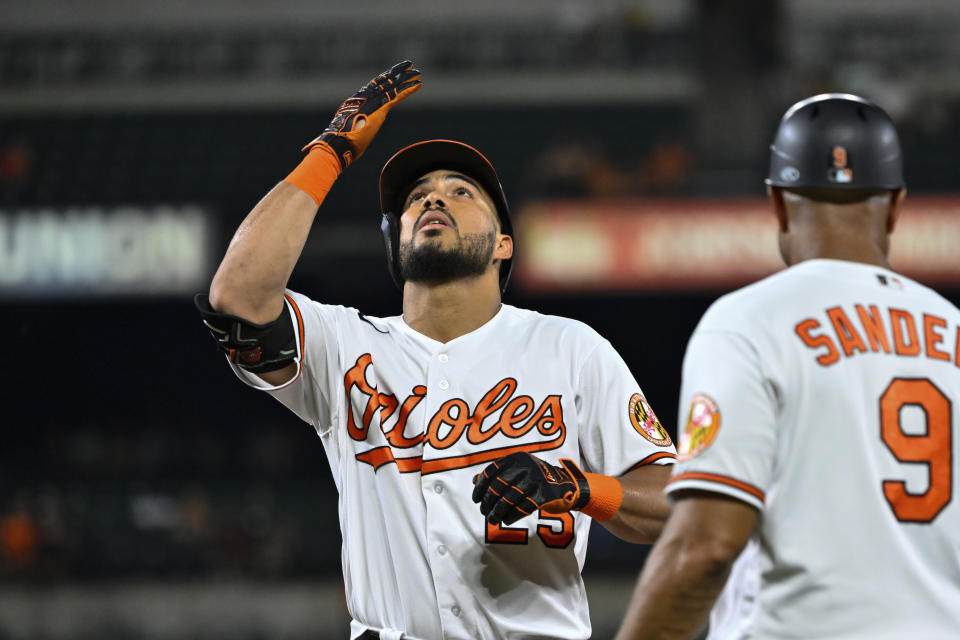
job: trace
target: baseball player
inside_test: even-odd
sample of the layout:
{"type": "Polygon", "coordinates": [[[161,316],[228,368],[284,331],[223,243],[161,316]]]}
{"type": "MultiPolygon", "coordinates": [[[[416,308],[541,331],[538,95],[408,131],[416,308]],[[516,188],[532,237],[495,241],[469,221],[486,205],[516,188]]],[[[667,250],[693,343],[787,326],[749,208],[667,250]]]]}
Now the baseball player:
{"type": "Polygon", "coordinates": [[[955,499],[960,470],[960,311],[936,292],[891,270],[887,263],[888,243],[904,193],[901,151],[894,125],[882,108],[856,96],[830,93],[801,101],[785,112],[771,149],[768,191],[779,225],[780,250],[788,269],[719,299],[705,314],[689,342],[683,368],[681,415],[687,416],[678,447],[680,459],[667,491],[675,507],[646,564],[618,638],[689,638],[701,627],[712,604],[709,638],[944,639],[960,635],[960,507],[955,499]]]}
{"type": "Polygon", "coordinates": [[[235,235],[206,296],[198,296],[198,307],[237,375],[249,385],[268,392],[317,429],[338,487],[344,575],[352,638],[589,638],[590,624],[581,576],[591,520],[599,520],[616,535],[635,542],[653,542],[670,508],[662,494],[675,454],[673,444],[623,361],[608,342],[582,323],[503,305],[500,298],[510,276],[514,249],[511,218],[496,172],[485,156],[466,144],[445,140],[424,141],[402,149],[385,164],[380,179],[382,226],[390,272],[403,292],[403,315],[385,318],[368,317],[354,309],[319,303],[284,288],[318,209],[337,176],[365,151],[390,109],[420,88],[419,72],[406,61],[381,74],[342,104],[328,128],[308,146],[305,160],[252,210],[235,235]]]}

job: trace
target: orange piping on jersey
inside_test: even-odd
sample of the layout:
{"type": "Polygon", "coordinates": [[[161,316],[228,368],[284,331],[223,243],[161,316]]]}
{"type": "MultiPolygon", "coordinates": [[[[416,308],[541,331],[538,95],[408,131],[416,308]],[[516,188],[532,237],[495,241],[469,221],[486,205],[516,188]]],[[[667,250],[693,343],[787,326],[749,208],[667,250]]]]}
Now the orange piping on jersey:
{"type": "Polygon", "coordinates": [[[926,349],[926,356],[933,359],[945,360],[949,362],[951,356],[947,353],[936,349],[937,344],[943,341],[943,335],[936,332],[935,327],[945,328],[948,322],[942,318],[927,314],[923,314],[924,328],[924,338],[926,349]]]}
{"type": "Polygon", "coordinates": [[[745,492],[758,498],[761,502],[765,500],[765,492],[754,486],[736,479],[724,475],[704,472],[684,472],[673,477],[668,484],[672,484],[682,480],[702,480],[726,485],[745,492]]]}
{"type": "Polygon", "coordinates": [[[812,349],[816,349],[822,346],[826,346],[829,351],[817,357],[816,361],[823,366],[829,366],[839,360],[839,352],[830,337],[824,334],[818,336],[814,336],[809,332],[820,327],[820,322],[812,318],[808,318],[795,325],[795,331],[806,346],[812,349]]]}
{"type": "Polygon", "coordinates": [[[293,309],[297,318],[299,343],[301,358],[302,361],[304,357],[304,326],[301,313],[297,304],[290,295],[284,293],[284,298],[286,299],[293,309]]]}
{"type": "Polygon", "coordinates": [[[870,344],[872,351],[877,352],[881,349],[888,354],[890,353],[890,346],[889,342],[878,307],[875,305],[870,305],[868,313],[866,308],[858,303],[855,307],[870,344]]]}
{"type": "Polygon", "coordinates": [[[399,471],[403,473],[411,472],[420,470],[422,461],[421,456],[401,458],[396,458],[393,453],[392,449],[388,446],[381,446],[356,455],[356,459],[371,465],[374,467],[374,471],[387,464],[392,463],[396,463],[399,471]]]}
{"type": "Polygon", "coordinates": [[[866,353],[867,349],[864,343],[851,320],[846,314],[840,306],[827,309],[826,311],[833,325],[835,333],[840,342],[841,347],[845,355],[849,357],[854,354],[854,350],[866,353]]]}
{"type": "Polygon", "coordinates": [[[628,473],[642,466],[648,465],[665,458],[676,459],[677,455],[670,452],[662,451],[664,452],[657,452],[647,456],[631,467],[624,473],[628,473]]]}
{"type": "Polygon", "coordinates": [[[297,326],[299,353],[300,358],[297,364],[297,370],[295,375],[288,381],[276,390],[284,388],[294,382],[302,374],[305,357],[305,348],[304,325],[301,312],[297,304],[290,295],[284,293],[284,298],[290,305],[293,310],[297,320],[297,326]]]}
{"type": "Polygon", "coordinates": [[[896,354],[904,356],[916,356],[920,354],[921,350],[921,346],[919,342],[916,324],[913,317],[908,311],[891,308],[890,313],[892,327],[896,354]],[[906,327],[908,342],[904,342],[903,326],[906,327]]]}

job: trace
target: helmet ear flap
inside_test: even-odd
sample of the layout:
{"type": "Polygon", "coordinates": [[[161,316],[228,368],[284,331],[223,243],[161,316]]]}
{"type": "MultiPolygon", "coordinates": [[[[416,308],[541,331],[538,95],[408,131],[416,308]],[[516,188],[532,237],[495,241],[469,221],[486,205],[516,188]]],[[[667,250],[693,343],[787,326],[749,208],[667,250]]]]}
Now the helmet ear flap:
{"type": "Polygon", "coordinates": [[[387,257],[388,269],[393,280],[397,286],[402,292],[404,283],[401,274],[399,252],[399,224],[397,218],[389,212],[383,214],[381,224],[382,235],[387,257]]]}

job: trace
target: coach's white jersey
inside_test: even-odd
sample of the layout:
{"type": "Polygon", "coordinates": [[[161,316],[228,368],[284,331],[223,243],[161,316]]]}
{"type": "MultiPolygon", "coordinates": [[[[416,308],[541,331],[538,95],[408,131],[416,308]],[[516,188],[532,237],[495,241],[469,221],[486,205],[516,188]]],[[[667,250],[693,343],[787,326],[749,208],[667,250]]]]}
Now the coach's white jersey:
{"type": "Polygon", "coordinates": [[[534,513],[510,526],[488,526],[477,504],[472,503],[473,477],[493,460],[517,451],[528,451],[552,463],[568,456],[591,472],[619,475],[638,465],[673,463],[676,451],[624,362],[606,340],[582,323],[503,305],[497,315],[479,329],[444,344],[411,330],[401,317],[369,318],[354,309],[317,303],[288,291],[287,306],[295,319],[301,354],[297,378],[277,389],[259,379],[235,368],[243,380],[270,393],[316,429],[323,443],[339,493],[343,568],[354,639],[365,627],[398,631],[422,639],[589,638],[590,624],[581,575],[591,518],[578,512],[555,515],[534,513]]]}
{"type": "Polygon", "coordinates": [[[888,269],[836,260],[809,260],[720,299],[706,313],[690,341],[684,363],[681,405],[680,461],[667,491],[695,488],[727,494],[756,507],[761,514],[757,533],[741,556],[711,617],[711,638],[882,639],[960,638],[960,505],[955,497],[960,479],[960,312],[937,293],[888,269]]]}

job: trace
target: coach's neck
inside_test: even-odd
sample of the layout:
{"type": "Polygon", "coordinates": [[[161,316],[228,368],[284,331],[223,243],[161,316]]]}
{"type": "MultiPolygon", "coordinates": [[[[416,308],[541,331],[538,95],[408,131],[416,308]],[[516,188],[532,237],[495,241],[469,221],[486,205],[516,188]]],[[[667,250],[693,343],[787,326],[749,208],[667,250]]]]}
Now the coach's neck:
{"type": "Polygon", "coordinates": [[[501,305],[498,271],[491,270],[480,276],[463,278],[441,283],[406,282],[403,291],[403,316],[406,323],[416,331],[434,340],[445,343],[475,330],[486,323],[497,314],[501,305]]]}

